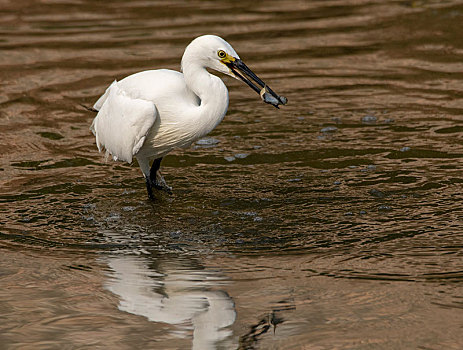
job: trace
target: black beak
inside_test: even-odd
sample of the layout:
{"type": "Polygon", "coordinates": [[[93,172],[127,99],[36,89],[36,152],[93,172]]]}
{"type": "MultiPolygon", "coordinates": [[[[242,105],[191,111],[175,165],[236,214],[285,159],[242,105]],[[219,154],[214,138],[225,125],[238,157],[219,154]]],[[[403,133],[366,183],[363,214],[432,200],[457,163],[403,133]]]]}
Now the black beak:
{"type": "Polygon", "coordinates": [[[269,87],[249,68],[240,59],[236,59],[226,64],[234,74],[249,86],[260,95],[264,102],[271,104],[278,109],[280,104],[284,105],[287,103],[287,99],[283,96],[280,96],[277,94],[269,87]]]}

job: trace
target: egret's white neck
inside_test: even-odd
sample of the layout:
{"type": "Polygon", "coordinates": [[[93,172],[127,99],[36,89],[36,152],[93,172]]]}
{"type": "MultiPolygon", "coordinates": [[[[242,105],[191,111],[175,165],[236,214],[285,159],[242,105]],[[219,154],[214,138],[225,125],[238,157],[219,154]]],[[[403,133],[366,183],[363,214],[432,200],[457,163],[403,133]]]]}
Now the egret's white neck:
{"type": "Polygon", "coordinates": [[[216,76],[209,73],[204,66],[198,62],[185,62],[185,59],[182,63],[182,67],[185,81],[188,88],[192,90],[199,98],[201,102],[198,108],[198,116],[202,121],[203,123],[207,121],[213,125],[211,130],[222,120],[226,113],[229,101],[227,88],[221,79],[216,76]]]}

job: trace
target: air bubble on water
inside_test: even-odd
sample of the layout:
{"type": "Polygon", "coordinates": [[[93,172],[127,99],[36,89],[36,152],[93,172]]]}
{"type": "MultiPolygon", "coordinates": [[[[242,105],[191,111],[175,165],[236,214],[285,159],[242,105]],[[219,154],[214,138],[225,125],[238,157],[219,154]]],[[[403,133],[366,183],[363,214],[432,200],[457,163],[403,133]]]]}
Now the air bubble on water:
{"type": "Polygon", "coordinates": [[[121,208],[123,209],[121,210],[128,212],[134,211],[136,208],[133,206],[125,206],[121,208]]]}
{"type": "Polygon", "coordinates": [[[379,190],[375,189],[371,189],[369,192],[369,194],[373,196],[378,198],[382,198],[386,197],[386,194],[383,192],[379,190]]]}
{"type": "Polygon", "coordinates": [[[171,238],[179,238],[181,235],[181,231],[179,230],[171,232],[170,233],[171,238]]]}
{"type": "Polygon", "coordinates": [[[236,153],[238,154],[234,154],[234,157],[239,159],[243,159],[249,156],[249,154],[247,153],[236,153]]]}
{"type": "Polygon", "coordinates": [[[117,213],[111,213],[106,217],[106,221],[116,221],[120,219],[121,218],[119,214],[117,213]]]}
{"type": "Polygon", "coordinates": [[[137,191],[133,190],[124,189],[122,193],[122,195],[127,195],[132,194],[136,192],[137,191]]]}
{"type": "Polygon", "coordinates": [[[379,210],[384,211],[389,211],[393,209],[389,206],[387,205],[386,205],[380,205],[378,208],[379,210]]]}
{"type": "Polygon", "coordinates": [[[333,133],[337,131],[338,129],[337,127],[331,126],[327,126],[329,127],[322,128],[320,131],[323,133],[333,133]]]}
{"type": "Polygon", "coordinates": [[[376,168],[376,166],[374,165],[369,165],[365,168],[361,169],[362,172],[366,172],[375,170],[376,168]]]}
{"type": "Polygon", "coordinates": [[[220,143],[220,140],[217,139],[212,137],[206,137],[208,138],[203,138],[197,141],[196,142],[197,145],[204,146],[212,146],[217,144],[220,143]]]}
{"type": "Polygon", "coordinates": [[[362,123],[369,124],[371,124],[376,123],[377,119],[375,116],[371,115],[367,115],[361,118],[362,123]]]}
{"type": "Polygon", "coordinates": [[[83,205],[83,208],[88,210],[92,210],[96,208],[96,205],[92,203],[87,203],[83,205]]]}

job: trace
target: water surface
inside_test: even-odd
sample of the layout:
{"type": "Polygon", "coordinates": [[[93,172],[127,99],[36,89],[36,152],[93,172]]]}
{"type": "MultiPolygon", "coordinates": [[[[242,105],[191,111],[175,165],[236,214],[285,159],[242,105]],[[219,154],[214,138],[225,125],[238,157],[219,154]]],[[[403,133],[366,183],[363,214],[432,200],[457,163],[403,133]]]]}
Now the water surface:
{"type": "Polygon", "coordinates": [[[463,345],[463,217],[462,204],[463,132],[463,40],[461,36],[463,1],[268,1],[264,2],[170,1],[159,2],[19,1],[0,2],[0,189],[1,212],[0,245],[0,348],[11,349],[191,349],[461,349],[463,345]],[[163,174],[174,190],[173,196],[159,194],[157,203],[148,202],[139,166],[111,162],[98,152],[89,129],[93,116],[79,104],[91,105],[111,82],[138,71],[154,68],[178,69],[184,48],[195,36],[211,32],[227,39],[251,68],[290,102],[279,111],[266,104],[244,84],[223,76],[230,90],[230,107],[226,118],[210,136],[185,151],[176,151],[163,161],[163,174]]]}

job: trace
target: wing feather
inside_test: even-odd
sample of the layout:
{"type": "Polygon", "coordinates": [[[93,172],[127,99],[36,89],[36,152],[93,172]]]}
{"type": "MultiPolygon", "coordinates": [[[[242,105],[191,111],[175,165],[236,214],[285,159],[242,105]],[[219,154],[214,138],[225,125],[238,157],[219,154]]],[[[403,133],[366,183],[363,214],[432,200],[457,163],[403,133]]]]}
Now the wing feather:
{"type": "Polygon", "coordinates": [[[95,104],[94,108],[100,110],[92,123],[91,129],[95,136],[97,145],[100,152],[104,148],[112,155],[115,160],[121,160],[131,163],[133,157],[140,149],[145,141],[147,135],[154,123],[158,114],[156,107],[153,102],[137,98],[132,98],[122,89],[116,80],[111,85],[95,104]]]}

